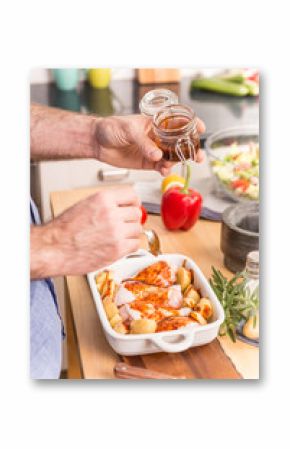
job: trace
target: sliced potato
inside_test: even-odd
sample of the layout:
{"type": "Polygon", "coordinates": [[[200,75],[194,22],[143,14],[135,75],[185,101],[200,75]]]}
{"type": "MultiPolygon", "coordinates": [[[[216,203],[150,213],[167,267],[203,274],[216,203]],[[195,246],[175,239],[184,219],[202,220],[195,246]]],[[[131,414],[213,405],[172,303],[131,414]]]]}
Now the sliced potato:
{"type": "Polygon", "coordinates": [[[119,314],[118,309],[116,305],[112,300],[110,297],[105,297],[103,301],[103,305],[107,316],[109,320],[111,320],[115,314],[119,314]]]}
{"type": "Polygon", "coordinates": [[[114,330],[119,333],[123,334],[127,334],[128,332],[128,331],[122,322],[117,322],[119,323],[116,323],[113,327],[114,330]]]}
{"type": "Polygon", "coordinates": [[[207,298],[201,298],[197,305],[196,304],[195,310],[198,312],[207,320],[213,315],[213,307],[211,301],[207,298]]]}
{"type": "Polygon", "coordinates": [[[114,283],[113,276],[113,272],[108,270],[106,270],[96,275],[95,279],[99,292],[101,296],[102,297],[106,296],[106,290],[108,289],[108,285],[111,285],[111,281],[113,281],[114,283]]]}
{"type": "Polygon", "coordinates": [[[203,316],[198,312],[193,311],[193,312],[190,313],[191,318],[195,319],[193,320],[195,321],[202,325],[208,324],[207,323],[207,322],[203,316]]]}
{"type": "Polygon", "coordinates": [[[114,328],[114,327],[117,323],[122,322],[122,319],[119,313],[117,313],[110,319],[110,323],[113,328],[114,328]]]}
{"type": "Polygon", "coordinates": [[[130,328],[132,334],[155,333],[154,332],[156,331],[157,323],[152,319],[141,319],[137,320],[133,320],[131,323],[130,328]]]}
{"type": "Polygon", "coordinates": [[[194,308],[196,305],[200,300],[200,296],[198,292],[191,283],[184,292],[183,305],[189,307],[194,308]]]}
{"type": "Polygon", "coordinates": [[[198,291],[193,284],[192,284],[188,285],[188,286],[184,292],[184,296],[187,297],[196,297],[196,292],[198,295],[200,299],[200,295],[198,291]]]}
{"type": "Polygon", "coordinates": [[[194,286],[194,284],[195,275],[193,269],[188,270],[190,271],[191,275],[191,282],[194,286]]]}
{"type": "Polygon", "coordinates": [[[102,292],[102,296],[108,297],[113,300],[115,294],[116,288],[116,284],[114,280],[112,279],[107,279],[104,286],[103,285],[102,292]]]}
{"type": "Polygon", "coordinates": [[[108,272],[104,271],[99,273],[95,276],[95,281],[99,291],[101,292],[101,289],[107,277],[107,273],[108,272]]]}
{"type": "Polygon", "coordinates": [[[184,292],[191,282],[191,272],[185,268],[183,267],[179,267],[177,271],[177,282],[181,285],[181,289],[183,293],[184,292]]]}

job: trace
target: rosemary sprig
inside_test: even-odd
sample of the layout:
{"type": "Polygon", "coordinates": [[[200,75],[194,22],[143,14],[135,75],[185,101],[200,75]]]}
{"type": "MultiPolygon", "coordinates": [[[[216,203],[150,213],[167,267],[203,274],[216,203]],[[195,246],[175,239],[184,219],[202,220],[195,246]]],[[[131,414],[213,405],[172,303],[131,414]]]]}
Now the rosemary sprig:
{"type": "MultiPolygon", "coordinates": [[[[254,311],[258,309],[259,301],[259,295],[258,288],[251,292],[246,284],[247,282],[245,272],[240,272],[233,276],[231,280],[229,280],[218,270],[212,267],[212,276],[210,280],[210,283],[224,310],[225,315],[225,319],[220,328],[220,335],[228,335],[235,343],[236,339],[236,329],[241,320],[247,320],[254,311]]],[[[254,320],[254,327],[255,325],[255,318],[254,320]]]]}

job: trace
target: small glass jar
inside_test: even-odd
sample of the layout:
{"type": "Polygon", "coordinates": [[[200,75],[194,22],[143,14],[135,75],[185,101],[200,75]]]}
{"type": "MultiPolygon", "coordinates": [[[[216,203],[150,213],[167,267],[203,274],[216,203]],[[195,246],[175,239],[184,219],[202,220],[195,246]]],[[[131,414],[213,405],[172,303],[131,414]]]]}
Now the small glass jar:
{"type": "Polygon", "coordinates": [[[253,251],[247,254],[245,272],[247,280],[247,287],[250,289],[251,293],[252,293],[259,288],[259,251],[253,251]]]}
{"type": "Polygon", "coordinates": [[[183,162],[189,159],[194,160],[196,159],[196,155],[200,147],[200,139],[197,130],[197,120],[196,115],[190,107],[179,104],[163,107],[159,112],[154,115],[153,122],[153,126],[154,140],[159,148],[163,151],[163,158],[166,160],[178,162],[179,160],[183,162]]]}
{"type": "Polygon", "coordinates": [[[160,111],[163,107],[178,103],[178,96],[173,92],[167,89],[154,89],[146,93],[142,98],[139,104],[139,108],[141,113],[147,116],[153,117],[156,113],[160,111]]]}
{"type": "Polygon", "coordinates": [[[252,311],[247,321],[243,324],[242,331],[243,337],[247,339],[247,342],[253,344],[257,345],[259,340],[259,251],[253,251],[247,254],[245,271],[246,281],[246,286],[249,290],[250,294],[253,295],[256,306],[252,311]]]}
{"type": "Polygon", "coordinates": [[[139,106],[141,111],[144,115],[151,116],[153,120],[152,129],[149,135],[163,152],[163,159],[176,162],[180,161],[184,162],[189,159],[195,160],[197,152],[200,147],[200,142],[199,135],[197,131],[197,119],[193,109],[178,103],[178,97],[174,92],[164,89],[156,89],[147,92],[141,100],[139,106]]]}

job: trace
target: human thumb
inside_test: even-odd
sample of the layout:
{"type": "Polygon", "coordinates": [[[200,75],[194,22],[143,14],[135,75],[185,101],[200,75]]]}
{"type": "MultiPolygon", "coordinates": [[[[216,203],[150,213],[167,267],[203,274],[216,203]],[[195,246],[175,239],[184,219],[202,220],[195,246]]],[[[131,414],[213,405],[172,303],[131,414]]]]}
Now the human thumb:
{"type": "Polygon", "coordinates": [[[148,161],[152,162],[156,162],[162,159],[163,154],[162,152],[157,146],[149,137],[145,136],[143,136],[137,143],[143,155],[148,161]]]}

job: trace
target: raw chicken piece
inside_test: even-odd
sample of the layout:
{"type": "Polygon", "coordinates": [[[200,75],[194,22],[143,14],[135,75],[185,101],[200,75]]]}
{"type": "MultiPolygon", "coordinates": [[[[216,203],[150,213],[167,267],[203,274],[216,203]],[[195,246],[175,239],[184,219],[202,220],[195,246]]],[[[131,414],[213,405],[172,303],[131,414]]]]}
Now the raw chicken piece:
{"type": "Polygon", "coordinates": [[[180,316],[189,316],[189,315],[192,311],[192,309],[188,307],[182,307],[184,308],[180,308],[179,313],[180,316]]]}
{"type": "Polygon", "coordinates": [[[169,317],[165,318],[158,322],[157,328],[157,332],[168,331],[175,330],[188,325],[192,325],[193,321],[190,317],[172,316],[173,317],[169,317]]]}
{"type": "Polygon", "coordinates": [[[139,311],[131,309],[129,305],[128,304],[124,304],[119,310],[119,313],[123,321],[123,322],[129,320],[129,321],[133,320],[137,320],[141,318],[141,314],[139,311]]]}
{"type": "Polygon", "coordinates": [[[133,279],[136,280],[141,281],[148,284],[157,286],[162,287],[167,287],[172,285],[174,281],[174,274],[173,270],[169,264],[165,261],[159,261],[154,263],[138,273],[133,279]]]}
{"type": "Polygon", "coordinates": [[[132,292],[127,289],[121,284],[122,285],[120,285],[115,297],[115,301],[117,306],[120,306],[124,304],[127,304],[135,300],[135,298],[132,292]]]}
{"type": "Polygon", "coordinates": [[[151,285],[138,281],[125,281],[122,285],[134,295],[135,299],[140,299],[148,295],[146,294],[150,293],[158,292],[158,287],[151,285]]]}
{"type": "Polygon", "coordinates": [[[173,315],[174,313],[174,312],[167,309],[162,308],[158,308],[157,310],[157,314],[158,314],[162,317],[159,319],[162,319],[173,315]]]}
{"type": "Polygon", "coordinates": [[[175,286],[171,286],[168,290],[168,306],[173,307],[171,308],[177,309],[181,307],[183,300],[183,298],[180,285],[173,285],[175,286]]]}

